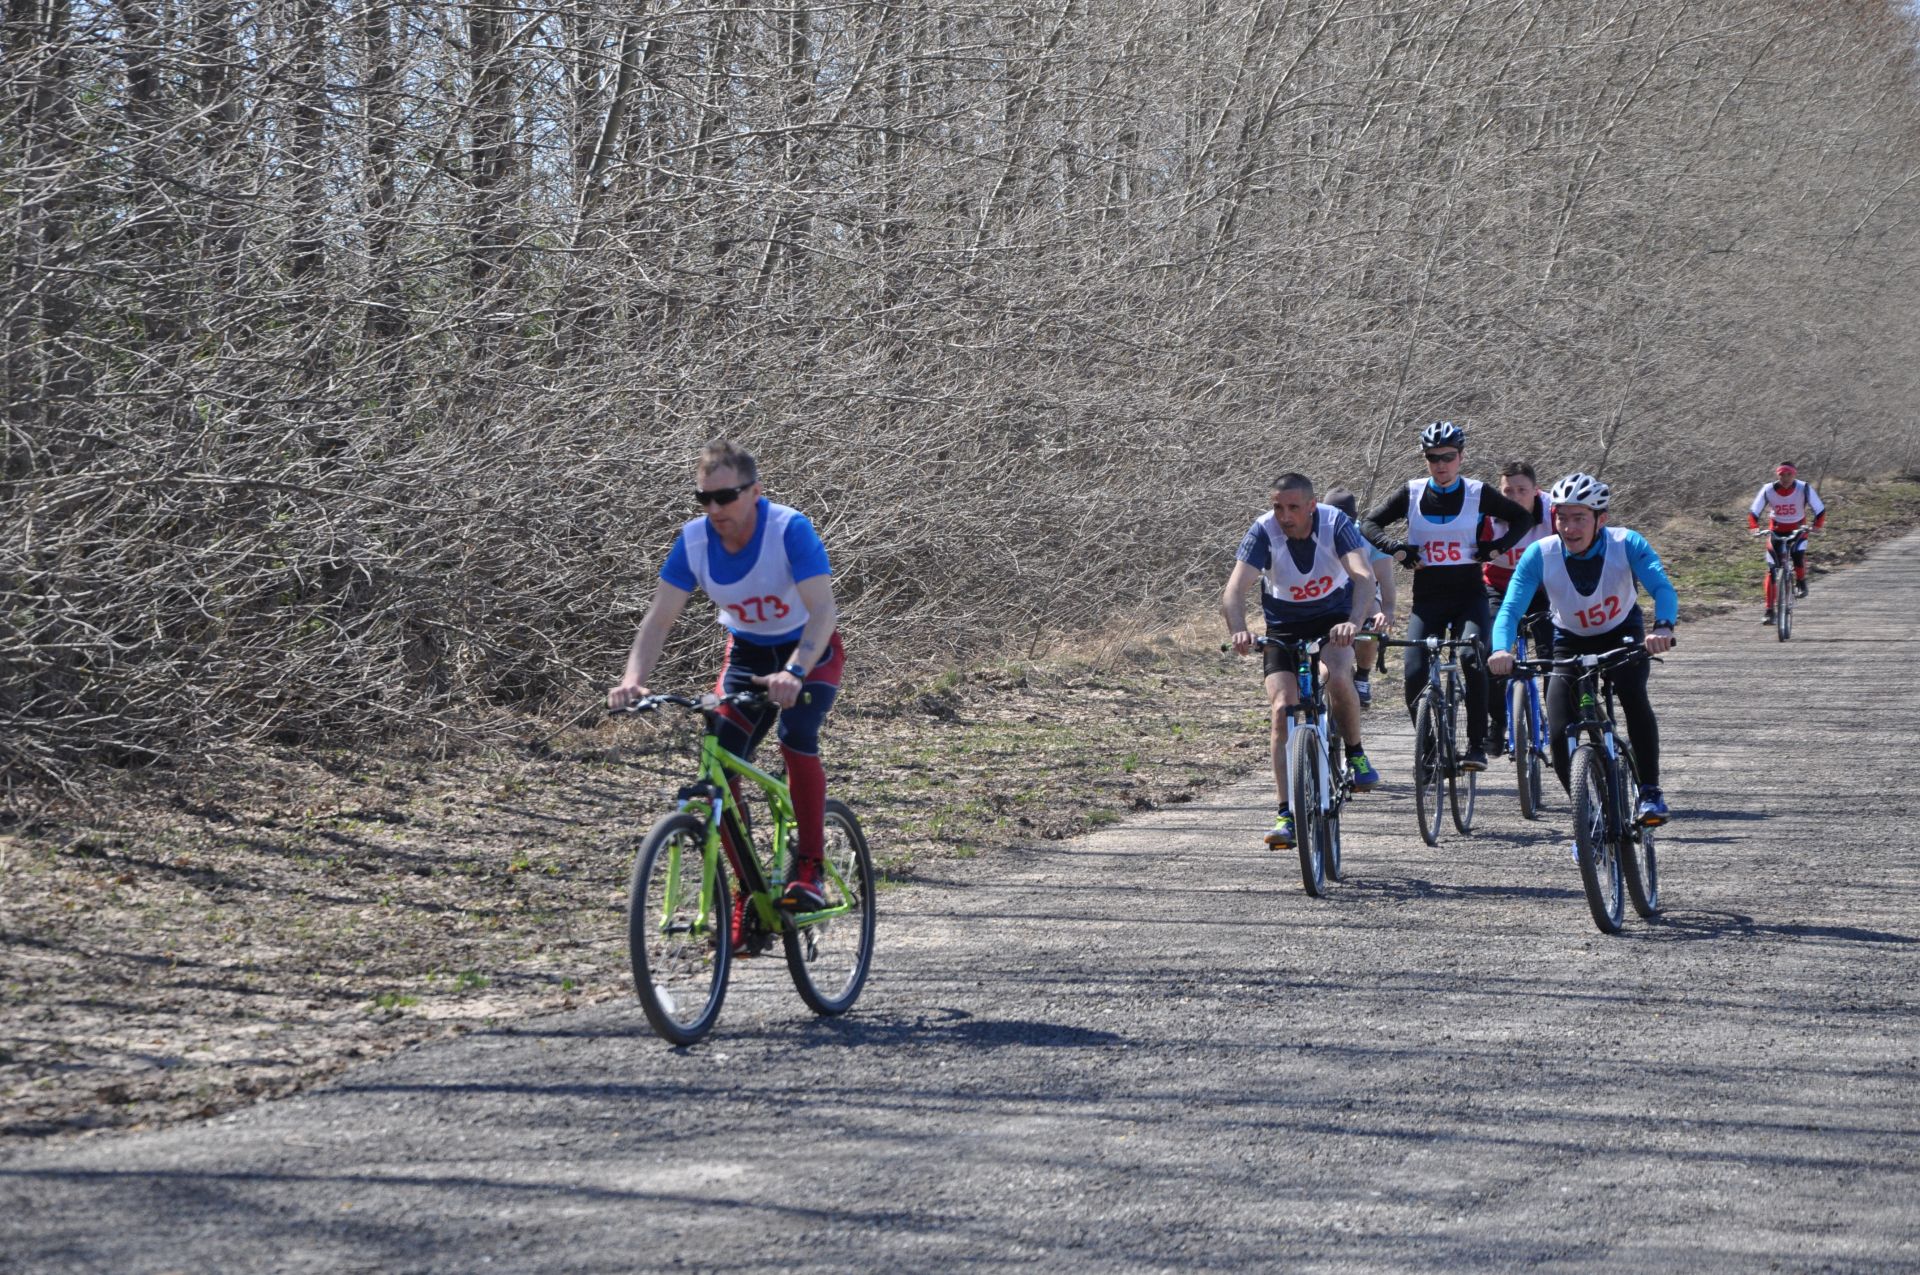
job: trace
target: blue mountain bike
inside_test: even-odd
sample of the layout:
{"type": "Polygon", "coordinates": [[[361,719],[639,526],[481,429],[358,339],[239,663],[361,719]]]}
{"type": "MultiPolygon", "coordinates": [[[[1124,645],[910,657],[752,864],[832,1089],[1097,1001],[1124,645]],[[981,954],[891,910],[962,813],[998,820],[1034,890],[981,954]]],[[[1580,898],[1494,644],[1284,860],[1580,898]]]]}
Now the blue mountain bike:
{"type": "Polygon", "coordinates": [[[1528,821],[1539,818],[1543,804],[1543,776],[1549,750],[1543,705],[1537,678],[1524,670],[1528,649],[1527,635],[1528,625],[1523,619],[1519,635],[1516,669],[1508,684],[1507,742],[1509,754],[1515,766],[1521,813],[1528,821]]]}

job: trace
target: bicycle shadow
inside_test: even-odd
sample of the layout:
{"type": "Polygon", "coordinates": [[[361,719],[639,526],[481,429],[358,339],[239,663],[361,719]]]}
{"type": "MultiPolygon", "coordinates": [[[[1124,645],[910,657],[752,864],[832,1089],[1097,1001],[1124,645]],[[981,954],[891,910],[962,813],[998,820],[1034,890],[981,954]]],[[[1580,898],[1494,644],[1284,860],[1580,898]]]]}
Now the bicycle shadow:
{"type": "Polygon", "coordinates": [[[1920,937],[1850,926],[1762,923],[1749,915],[1732,911],[1696,910],[1664,910],[1649,925],[1649,937],[1674,942],[1692,942],[1731,939],[1789,938],[1833,942],[1908,945],[1920,944],[1920,937]]]}
{"type": "Polygon", "coordinates": [[[1403,901],[1419,899],[1517,899],[1554,900],[1583,897],[1580,888],[1506,885],[1478,885],[1455,882],[1438,883],[1428,879],[1408,876],[1385,877],[1357,875],[1343,879],[1342,886],[1358,894],[1370,894],[1388,901],[1403,901]]]}
{"type": "Polygon", "coordinates": [[[967,1010],[948,1008],[908,1019],[853,1015],[810,1022],[793,1043],[803,1048],[830,1045],[837,1047],[856,1046],[950,1045],[985,1053],[1005,1048],[1060,1049],[1108,1048],[1128,1043],[1128,1038],[1115,1032],[1031,1019],[979,1019],[967,1010]]]}

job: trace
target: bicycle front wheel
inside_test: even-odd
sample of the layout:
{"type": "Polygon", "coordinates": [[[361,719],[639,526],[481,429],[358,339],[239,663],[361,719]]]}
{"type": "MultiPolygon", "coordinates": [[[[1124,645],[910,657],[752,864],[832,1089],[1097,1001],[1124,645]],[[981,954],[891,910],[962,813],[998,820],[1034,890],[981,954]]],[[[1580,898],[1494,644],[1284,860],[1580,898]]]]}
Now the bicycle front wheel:
{"type": "Polygon", "coordinates": [[[1793,575],[1790,565],[1776,569],[1776,601],[1775,616],[1778,641],[1789,641],[1792,627],[1793,575]]]}
{"type": "Polygon", "coordinates": [[[1542,761],[1535,743],[1538,729],[1528,682],[1516,676],[1509,688],[1509,720],[1512,737],[1511,753],[1515,766],[1521,813],[1524,819],[1537,820],[1541,812],[1542,786],[1542,761]]]}
{"type": "MultiPolygon", "coordinates": [[[[1637,914],[1645,919],[1652,919],[1659,911],[1658,871],[1654,829],[1639,824],[1628,801],[1623,825],[1627,833],[1621,842],[1624,877],[1630,899],[1637,914]]],[[[1629,745],[1624,751],[1627,772],[1631,781],[1630,792],[1638,793],[1640,785],[1640,774],[1636,757],[1629,745]]]]}
{"type": "Polygon", "coordinates": [[[801,999],[818,1015],[832,1016],[844,1013],[855,1004],[870,970],[875,936],[875,876],[869,847],[854,812],[844,802],[829,798],[825,807],[823,886],[828,901],[821,911],[789,918],[782,937],[789,970],[801,999]]]}
{"type": "Polygon", "coordinates": [[[1447,781],[1450,758],[1444,735],[1443,714],[1434,701],[1430,688],[1420,694],[1415,721],[1414,772],[1414,790],[1416,814],[1423,839],[1429,846],[1436,846],[1443,817],[1442,790],[1447,781]]]}
{"type": "Polygon", "coordinates": [[[675,1045],[690,1045],[705,1035],[717,1020],[725,996],[731,953],[729,882],[716,854],[710,863],[704,853],[706,828],[702,820],[681,812],[656,823],[640,846],[629,890],[628,935],[634,986],[647,1020],[659,1035],[675,1045]]]}
{"type": "Polygon", "coordinates": [[[1610,804],[1613,800],[1603,755],[1591,744],[1583,744],[1573,754],[1570,774],[1576,850],[1585,893],[1594,922],[1603,933],[1616,933],[1621,929],[1624,909],[1622,870],[1610,817],[1610,804]]]}
{"type": "Polygon", "coordinates": [[[1300,862],[1303,885],[1308,894],[1317,897],[1324,893],[1324,823],[1323,804],[1319,781],[1320,759],[1320,738],[1310,723],[1296,721],[1292,726],[1288,746],[1290,804],[1295,824],[1295,842],[1300,862]]]}

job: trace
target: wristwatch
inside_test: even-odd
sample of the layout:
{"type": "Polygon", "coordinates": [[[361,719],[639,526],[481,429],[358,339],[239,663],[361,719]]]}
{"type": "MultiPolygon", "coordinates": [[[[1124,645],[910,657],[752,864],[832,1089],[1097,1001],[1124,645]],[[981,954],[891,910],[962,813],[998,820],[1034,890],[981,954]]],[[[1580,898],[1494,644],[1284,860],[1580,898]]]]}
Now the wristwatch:
{"type": "Polygon", "coordinates": [[[806,671],[796,662],[787,664],[784,668],[783,671],[801,681],[805,681],[806,671]]]}

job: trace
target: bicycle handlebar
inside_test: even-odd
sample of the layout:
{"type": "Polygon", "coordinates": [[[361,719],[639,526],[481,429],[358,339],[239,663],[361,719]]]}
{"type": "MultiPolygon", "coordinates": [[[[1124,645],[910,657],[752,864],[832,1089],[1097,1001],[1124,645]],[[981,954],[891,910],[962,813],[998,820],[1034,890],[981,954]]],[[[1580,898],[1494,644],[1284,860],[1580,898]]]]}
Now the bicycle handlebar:
{"type": "MultiPolygon", "coordinates": [[[[607,708],[607,716],[644,713],[666,706],[681,707],[705,713],[714,713],[729,707],[756,709],[764,707],[771,702],[764,689],[754,688],[722,696],[710,692],[696,698],[670,694],[654,694],[643,697],[623,708],[607,708]]],[[[800,702],[810,702],[810,693],[803,692],[800,702]]]]}
{"type": "Polygon", "coordinates": [[[1543,675],[1564,668],[1582,668],[1607,671],[1642,657],[1659,663],[1660,657],[1651,654],[1643,644],[1630,643],[1604,652],[1549,659],[1515,660],[1513,670],[1514,674],[1543,675]]]}
{"type": "Polygon", "coordinates": [[[1482,648],[1482,644],[1479,639],[1463,638],[1444,639],[1435,634],[1421,639],[1406,639],[1383,637],[1379,639],[1386,647],[1419,647],[1431,650],[1466,647],[1482,648]]]}

